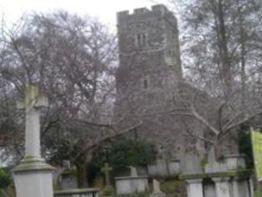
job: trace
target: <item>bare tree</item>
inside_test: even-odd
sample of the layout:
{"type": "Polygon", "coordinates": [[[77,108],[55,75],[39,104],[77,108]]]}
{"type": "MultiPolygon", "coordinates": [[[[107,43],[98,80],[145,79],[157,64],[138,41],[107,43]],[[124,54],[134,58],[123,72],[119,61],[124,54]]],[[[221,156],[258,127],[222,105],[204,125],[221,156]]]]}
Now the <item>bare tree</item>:
{"type": "Polygon", "coordinates": [[[261,51],[257,46],[261,44],[260,34],[261,30],[261,22],[260,7],[255,1],[244,1],[234,0],[226,1],[222,0],[206,1],[197,0],[185,2],[182,6],[185,14],[182,18],[184,27],[182,29],[184,66],[186,69],[187,79],[198,88],[206,92],[207,97],[201,102],[195,102],[194,99],[197,94],[193,91],[187,99],[182,101],[187,106],[184,112],[178,111],[175,108],[170,112],[175,115],[179,115],[197,120],[206,127],[206,133],[201,135],[196,131],[190,131],[189,134],[198,138],[215,147],[217,151],[217,157],[231,150],[237,151],[238,137],[237,133],[242,125],[249,124],[255,118],[260,116],[262,112],[262,106],[259,99],[261,92],[261,86],[254,86],[254,81],[257,81],[256,76],[261,76],[258,71],[262,64],[257,60],[261,58],[261,51]]]}
{"type": "MultiPolygon", "coordinates": [[[[55,163],[61,165],[63,160],[68,160],[77,167],[80,188],[85,185],[86,166],[89,161],[93,151],[98,145],[111,138],[118,136],[131,130],[135,127],[139,126],[139,122],[131,127],[120,130],[116,130],[111,120],[115,89],[114,82],[114,76],[117,58],[115,37],[104,25],[90,18],[83,18],[63,12],[58,12],[46,15],[36,14],[25,17],[17,26],[16,31],[4,29],[2,34],[3,42],[0,54],[1,55],[0,74],[4,82],[2,87],[8,90],[8,96],[14,95],[14,101],[22,98],[24,88],[28,83],[37,85],[48,97],[50,101],[50,107],[43,113],[41,134],[44,147],[43,152],[46,158],[55,163]]],[[[9,109],[10,113],[15,113],[15,103],[12,103],[12,108],[9,109]]],[[[18,119],[23,120],[21,111],[18,119]]],[[[13,128],[14,133],[18,133],[17,129],[13,128]]],[[[22,144],[20,140],[19,145],[19,151],[22,144]]],[[[14,147],[15,142],[8,147],[14,147]]],[[[1,92],[1,98],[5,94],[1,92]]],[[[19,124],[21,129],[23,124],[19,124]]]]}

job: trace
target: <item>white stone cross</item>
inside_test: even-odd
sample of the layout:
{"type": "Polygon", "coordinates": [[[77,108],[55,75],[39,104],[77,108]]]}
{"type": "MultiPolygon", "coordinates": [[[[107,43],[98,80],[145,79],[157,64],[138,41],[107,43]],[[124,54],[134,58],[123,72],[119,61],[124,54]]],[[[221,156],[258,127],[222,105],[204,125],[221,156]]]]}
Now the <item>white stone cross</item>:
{"type": "Polygon", "coordinates": [[[39,159],[41,158],[40,137],[40,110],[38,110],[42,107],[48,106],[48,100],[45,96],[40,95],[39,90],[36,86],[29,85],[26,87],[25,94],[25,98],[23,102],[18,103],[18,108],[21,109],[25,109],[25,120],[26,118],[25,127],[25,158],[28,157],[39,159]]]}

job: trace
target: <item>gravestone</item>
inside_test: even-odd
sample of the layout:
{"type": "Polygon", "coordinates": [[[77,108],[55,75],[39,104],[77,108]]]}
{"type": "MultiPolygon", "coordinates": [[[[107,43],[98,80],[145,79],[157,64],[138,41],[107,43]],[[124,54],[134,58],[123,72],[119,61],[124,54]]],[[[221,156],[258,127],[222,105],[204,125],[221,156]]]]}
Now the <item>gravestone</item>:
{"type": "Polygon", "coordinates": [[[218,161],[216,160],[214,147],[213,147],[209,150],[208,155],[208,162],[206,166],[205,167],[205,172],[210,173],[223,172],[227,171],[227,167],[225,163],[226,162],[218,161]]]}
{"type": "Polygon", "coordinates": [[[203,173],[203,167],[201,165],[201,160],[199,156],[198,155],[189,153],[190,154],[186,154],[182,160],[181,171],[182,169],[183,174],[192,174],[203,173]]]}
{"type": "Polygon", "coordinates": [[[172,177],[177,176],[180,172],[180,160],[171,160],[157,159],[155,163],[150,163],[152,164],[147,165],[148,175],[151,177],[172,177]]]}
{"type": "Polygon", "coordinates": [[[25,154],[24,158],[20,163],[13,171],[14,175],[14,179],[16,190],[16,197],[53,197],[53,193],[52,172],[54,168],[44,162],[45,161],[41,158],[40,141],[40,108],[48,106],[48,102],[47,98],[41,95],[37,87],[28,85],[26,88],[25,95],[25,100],[17,106],[20,108],[25,110],[25,116],[26,120],[25,127],[25,154]]]}
{"type": "Polygon", "coordinates": [[[153,191],[151,195],[149,196],[152,197],[166,197],[166,194],[161,191],[160,188],[160,183],[156,180],[154,178],[153,183],[153,191]]]}
{"type": "Polygon", "coordinates": [[[77,188],[77,178],[75,173],[75,169],[66,169],[61,173],[60,182],[61,180],[60,186],[61,184],[61,189],[65,190],[77,188]]]}
{"type": "Polygon", "coordinates": [[[129,166],[130,170],[130,176],[133,177],[137,177],[138,176],[136,168],[132,166],[129,166]]]}
{"type": "Polygon", "coordinates": [[[130,166],[130,176],[122,177],[117,177],[115,178],[116,184],[116,189],[117,195],[129,195],[139,193],[143,193],[147,191],[148,191],[149,187],[148,181],[148,177],[146,176],[138,176],[137,171],[135,167],[130,166]]]}

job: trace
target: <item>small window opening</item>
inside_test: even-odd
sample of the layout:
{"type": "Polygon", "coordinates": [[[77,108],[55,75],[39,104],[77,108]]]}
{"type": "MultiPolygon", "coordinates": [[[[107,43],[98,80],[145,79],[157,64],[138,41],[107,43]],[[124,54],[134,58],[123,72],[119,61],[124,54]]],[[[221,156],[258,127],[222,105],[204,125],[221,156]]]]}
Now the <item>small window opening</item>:
{"type": "Polygon", "coordinates": [[[137,46],[140,47],[146,46],[147,42],[147,39],[146,34],[142,33],[143,34],[137,34],[136,41],[137,46]]]}
{"type": "Polygon", "coordinates": [[[143,88],[146,89],[148,88],[148,79],[144,79],[143,82],[143,88]]]}

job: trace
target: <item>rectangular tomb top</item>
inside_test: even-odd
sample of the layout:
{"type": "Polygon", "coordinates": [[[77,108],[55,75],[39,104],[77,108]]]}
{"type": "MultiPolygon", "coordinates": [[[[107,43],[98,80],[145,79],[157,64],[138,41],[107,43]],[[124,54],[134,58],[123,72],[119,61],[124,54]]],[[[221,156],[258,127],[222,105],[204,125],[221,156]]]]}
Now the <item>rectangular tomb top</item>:
{"type": "Polygon", "coordinates": [[[83,194],[90,193],[99,192],[99,189],[97,188],[87,188],[85,189],[75,189],[65,190],[59,191],[55,191],[55,195],[59,195],[70,194],[83,194]]]}
{"type": "Polygon", "coordinates": [[[121,180],[134,180],[137,179],[135,180],[144,179],[148,179],[148,176],[139,176],[135,177],[129,176],[125,176],[127,177],[115,177],[115,178],[116,181],[121,180]]]}

